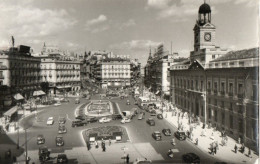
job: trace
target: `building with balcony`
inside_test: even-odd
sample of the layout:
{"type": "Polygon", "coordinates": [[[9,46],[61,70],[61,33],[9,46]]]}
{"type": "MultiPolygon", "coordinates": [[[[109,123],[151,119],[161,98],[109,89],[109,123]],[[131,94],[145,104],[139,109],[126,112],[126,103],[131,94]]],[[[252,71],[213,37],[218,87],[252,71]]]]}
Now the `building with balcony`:
{"type": "Polygon", "coordinates": [[[33,57],[30,52],[30,47],[21,45],[17,47],[13,47],[7,50],[1,50],[0,53],[0,109],[13,104],[13,97],[17,92],[21,95],[26,99],[33,95],[33,92],[40,89],[40,80],[41,82],[40,75],[40,59],[33,57]]]}
{"type": "Polygon", "coordinates": [[[41,63],[40,64],[41,72],[40,70],[41,82],[48,82],[49,86],[49,93],[47,94],[55,94],[66,91],[66,92],[71,91],[79,91],[81,87],[80,74],[80,64],[81,62],[76,58],[69,56],[67,56],[63,54],[55,47],[54,51],[52,48],[53,46],[49,47],[44,44],[43,49],[41,55],[35,57],[39,58],[41,63]]]}
{"type": "Polygon", "coordinates": [[[159,45],[156,52],[152,55],[150,50],[150,52],[149,57],[146,65],[144,69],[145,76],[144,79],[145,86],[148,88],[157,95],[167,98],[165,99],[169,99],[170,95],[170,67],[180,61],[184,60],[183,58],[179,58],[177,53],[169,54],[169,52],[168,51],[164,51],[163,46],[164,45],[159,45]]]}
{"type": "Polygon", "coordinates": [[[130,82],[131,77],[130,68],[130,61],[129,59],[113,58],[105,58],[107,59],[103,59],[102,62],[101,62],[96,65],[100,65],[97,68],[97,73],[99,73],[97,79],[101,78],[100,79],[102,84],[102,88],[113,87],[126,87],[131,85],[130,82]]]}

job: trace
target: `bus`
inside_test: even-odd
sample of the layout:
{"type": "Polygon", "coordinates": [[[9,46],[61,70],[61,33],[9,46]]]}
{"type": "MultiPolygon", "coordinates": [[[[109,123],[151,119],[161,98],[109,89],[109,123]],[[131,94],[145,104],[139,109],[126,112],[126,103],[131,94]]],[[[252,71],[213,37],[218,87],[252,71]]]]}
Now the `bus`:
{"type": "Polygon", "coordinates": [[[149,103],[149,98],[143,97],[139,97],[137,100],[137,105],[141,108],[143,109],[143,107],[148,105],[149,103]]]}

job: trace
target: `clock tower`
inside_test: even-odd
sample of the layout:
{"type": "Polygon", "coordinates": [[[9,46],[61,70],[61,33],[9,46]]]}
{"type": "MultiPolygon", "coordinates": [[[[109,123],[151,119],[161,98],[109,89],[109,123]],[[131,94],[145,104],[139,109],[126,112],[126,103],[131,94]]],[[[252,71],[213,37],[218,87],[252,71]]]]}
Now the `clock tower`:
{"type": "Polygon", "coordinates": [[[194,51],[196,52],[200,50],[200,49],[211,48],[215,48],[215,32],[216,28],[215,27],[212,23],[211,25],[211,9],[209,5],[205,3],[200,6],[198,14],[198,19],[193,30],[194,32],[194,51]]]}

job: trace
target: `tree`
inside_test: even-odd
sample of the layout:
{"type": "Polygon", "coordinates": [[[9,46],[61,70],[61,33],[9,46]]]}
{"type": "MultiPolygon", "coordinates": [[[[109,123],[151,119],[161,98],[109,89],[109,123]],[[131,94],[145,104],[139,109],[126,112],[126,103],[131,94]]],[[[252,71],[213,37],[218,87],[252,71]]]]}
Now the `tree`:
{"type": "Polygon", "coordinates": [[[42,89],[46,94],[47,95],[48,95],[50,87],[49,89],[49,82],[42,82],[40,85],[42,89]]]}

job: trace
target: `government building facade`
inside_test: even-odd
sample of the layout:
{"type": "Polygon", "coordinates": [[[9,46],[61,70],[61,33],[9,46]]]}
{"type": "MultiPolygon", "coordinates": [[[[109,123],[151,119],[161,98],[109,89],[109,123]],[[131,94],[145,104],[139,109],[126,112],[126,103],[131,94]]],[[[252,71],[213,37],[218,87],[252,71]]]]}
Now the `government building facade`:
{"type": "Polygon", "coordinates": [[[194,50],[190,54],[190,60],[185,62],[179,63],[171,66],[171,101],[179,108],[188,113],[190,117],[195,116],[199,117],[202,122],[206,124],[210,124],[218,130],[225,130],[229,136],[237,140],[241,138],[243,143],[247,146],[257,151],[258,143],[258,121],[259,123],[258,112],[259,107],[258,100],[258,94],[259,88],[258,84],[259,56],[259,48],[254,48],[237,51],[231,51],[229,52],[225,49],[215,46],[215,26],[211,22],[211,10],[209,5],[205,3],[199,7],[199,16],[194,29],[194,50]]]}

